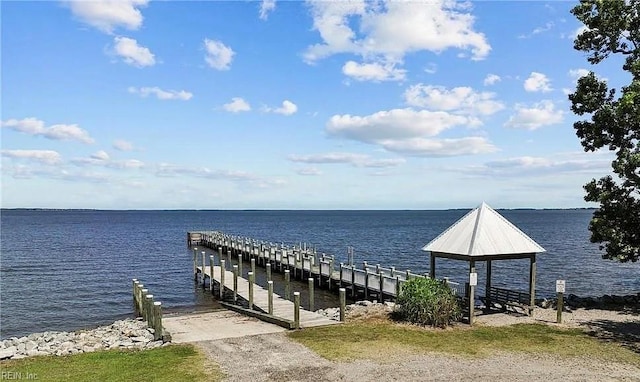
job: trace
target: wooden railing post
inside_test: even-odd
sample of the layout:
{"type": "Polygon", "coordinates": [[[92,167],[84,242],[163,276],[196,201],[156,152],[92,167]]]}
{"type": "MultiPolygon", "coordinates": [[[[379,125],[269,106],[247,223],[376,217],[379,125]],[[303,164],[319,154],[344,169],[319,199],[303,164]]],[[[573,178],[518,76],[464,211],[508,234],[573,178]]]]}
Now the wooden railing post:
{"type": "Polygon", "coordinates": [[[285,299],[290,301],[291,300],[290,291],[290,271],[291,270],[287,269],[283,272],[285,272],[285,299]]]}
{"type": "Polygon", "coordinates": [[[221,300],[224,300],[225,282],[226,264],[225,260],[221,260],[221,265],[220,270],[221,268],[220,283],[220,288],[219,295],[221,300]]]}
{"type": "Polygon", "coordinates": [[[294,328],[299,330],[300,326],[300,292],[295,291],[297,292],[294,292],[294,328]]]}
{"type": "Polygon", "coordinates": [[[163,339],[163,331],[164,333],[162,322],[162,306],[161,302],[157,301],[158,302],[154,302],[154,325],[153,327],[154,331],[154,341],[163,339]]]}
{"type": "Polygon", "coordinates": [[[273,315],[273,282],[274,281],[270,280],[268,282],[268,314],[273,315]]]}
{"type": "Polygon", "coordinates": [[[344,288],[339,288],[340,311],[340,321],[343,322],[345,321],[346,301],[346,289],[344,288]]]}
{"type": "Polygon", "coordinates": [[[252,310],[253,308],[253,304],[254,298],[253,300],[254,294],[254,274],[255,273],[251,272],[248,274],[249,280],[249,309],[252,310]]]}
{"type": "Polygon", "coordinates": [[[214,256],[212,255],[211,254],[209,258],[210,260],[209,264],[210,276],[210,290],[213,295],[214,292],[214,284],[213,280],[214,270],[214,256]]]}
{"type": "Polygon", "coordinates": [[[309,298],[309,309],[312,313],[314,310],[314,280],[311,276],[310,278],[308,278],[309,298]]]}
{"type": "Polygon", "coordinates": [[[233,278],[234,276],[233,283],[233,302],[236,303],[237,303],[237,299],[238,279],[238,265],[234,265],[233,268],[233,278]]]}

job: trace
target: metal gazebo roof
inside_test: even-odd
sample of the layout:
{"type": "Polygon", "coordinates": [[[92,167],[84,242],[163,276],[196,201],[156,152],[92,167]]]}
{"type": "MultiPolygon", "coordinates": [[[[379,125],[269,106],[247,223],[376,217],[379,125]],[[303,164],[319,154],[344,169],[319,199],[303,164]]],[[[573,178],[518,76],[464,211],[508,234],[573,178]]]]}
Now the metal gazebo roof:
{"type": "Polygon", "coordinates": [[[449,257],[461,259],[474,259],[481,260],[488,259],[517,258],[521,255],[544,252],[546,250],[484,202],[480,206],[472,210],[421,249],[425,251],[441,254],[445,257],[449,257]]]}

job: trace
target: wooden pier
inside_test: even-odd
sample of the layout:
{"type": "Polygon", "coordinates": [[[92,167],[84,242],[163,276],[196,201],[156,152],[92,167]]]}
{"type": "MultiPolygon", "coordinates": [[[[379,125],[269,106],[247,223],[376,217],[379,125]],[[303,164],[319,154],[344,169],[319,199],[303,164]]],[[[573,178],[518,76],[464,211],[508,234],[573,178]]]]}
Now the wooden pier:
{"type": "MultiPolygon", "coordinates": [[[[375,299],[380,302],[396,299],[403,284],[413,278],[430,276],[412,273],[408,270],[400,271],[392,267],[386,268],[379,265],[371,265],[364,261],[360,269],[351,260],[349,264],[337,263],[334,257],[316,253],[316,249],[303,243],[291,246],[256,240],[251,238],[229,235],[216,231],[187,232],[187,245],[193,249],[194,275],[204,268],[207,275],[207,257],[203,252],[199,254],[197,248],[211,250],[221,259],[226,259],[227,265],[236,260],[240,266],[244,262],[254,261],[258,265],[265,268],[268,263],[270,271],[289,272],[294,279],[304,280],[313,279],[313,284],[333,291],[343,287],[352,299],[375,299]]],[[[465,286],[445,279],[455,294],[461,297],[466,296],[465,286]]],[[[231,277],[225,276],[225,286],[231,277]]]]}
{"type": "MultiPolygon", "coordinates": [[[[201,276],[208,279],[211,287],[211,278],[220,288],[222,279],[224,278],[224,294],[229,295],[235,291],[236,297],[247,301],[251,300],[253,305],[248,309],[240,308],[232,304],[225,304],[225,306],[233,310],[237,310],[250,315],[255,314],[257,317],[285,327],[291,329],[296,328],[296,305],[294,301],[290,301],[272,292],[271,303],[271,309],[269,306],[269,291],[254,283],[251,297],[250,292],[251,282],[243,277],[238,276],[234,279],[235,273],[228,270],[224,269],[224,275],[222,277],[223,267],[209,264],[204,267],[198,266],[196,270],[201,276]],[[213,279],[210,273],[213,271],[213,279]]],[[[304,309],[298,306],[298,319],[300,328],[338,324],[339,321],[334,320],[317,313],[304,309]]]]}

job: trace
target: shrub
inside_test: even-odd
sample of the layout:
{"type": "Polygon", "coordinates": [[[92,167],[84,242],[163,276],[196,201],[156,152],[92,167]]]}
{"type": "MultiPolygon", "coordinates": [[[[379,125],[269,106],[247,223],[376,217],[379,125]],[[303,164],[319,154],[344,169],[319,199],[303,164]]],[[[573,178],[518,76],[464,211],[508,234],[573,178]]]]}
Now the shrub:
{"type": "Polygon", "coordinates": [[[452,291],[443,281],[427,278],[414,278],[404,283],[397,301],[396,313],[402,320],[421,325],[430,325],[434,327],[445,327],[454,321],[459,319],[461,315],[461,309],[457,298],[452,291]]]}

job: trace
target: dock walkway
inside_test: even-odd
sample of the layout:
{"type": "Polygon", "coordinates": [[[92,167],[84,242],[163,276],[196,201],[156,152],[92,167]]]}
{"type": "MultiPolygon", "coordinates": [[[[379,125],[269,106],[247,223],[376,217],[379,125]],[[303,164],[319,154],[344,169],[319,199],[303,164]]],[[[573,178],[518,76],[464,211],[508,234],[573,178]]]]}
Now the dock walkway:
{"type": "MultiPolygon", "coordinates": [[[[303,328],[339,324],[339,321],[333,320],[318,313],[309,311],[300,307],[299,312],[300,327],[303,328]]],[[[294,302],[285,299],[277,294],[273,293],[273,316],[277,318],[293,322],[294,320],[294,302]]],[[[258,309],[264,312],[268,312],[268,291],[254,283],[253,286],[253,299],[254,309],[258,309]]],[[[213,279],[216,284],[220,286],[220,279],[222,268],[216,265],[212,267],[208,265],[203,268],[202,266],[197,266],[197,272],[211,280],[211,268],[213,268],[213,279]]],[[[242,277],[237,277],[237,293],[238,297],[248,301],[249,299],[249,281],[242,277]]],[[[225,269],[225,282],[224,280],[225,293],[233,293],[234,287],[234,273],[225,269]]]]}

